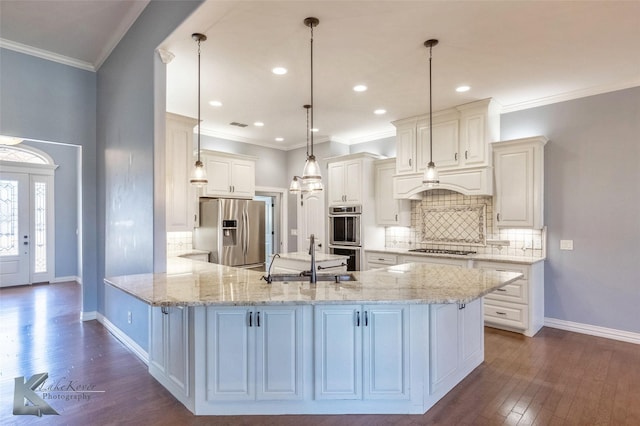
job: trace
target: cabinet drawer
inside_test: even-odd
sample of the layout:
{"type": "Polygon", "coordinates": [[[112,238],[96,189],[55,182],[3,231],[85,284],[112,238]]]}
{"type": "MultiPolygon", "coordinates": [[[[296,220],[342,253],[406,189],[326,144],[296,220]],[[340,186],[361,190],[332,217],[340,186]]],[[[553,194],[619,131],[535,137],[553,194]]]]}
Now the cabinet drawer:
{"type": "Polygon", "coordinates": [[[367,263],[369,264],[392,265],[396,265],[398,259],[397,255],[384,253],[375,252],[371,253],[368,252],[366,255],[367,263]]]}
{"type": "Polygon", "coordinates": [[[485,299],[484,306],[485,322],[508,326],[520,329],[528,329],[528,307],[524,305],[519,305],[506,302],[501,302],[485,299]]]}
{"type": "Polygon", "coordinates": [[[475,261],[475,267],[479,269],[489,269],[501,271],[514,272],[521,273],[525,276],[521,280],[528,280],[529,276],[529,265],[523,265],[507,263],[492,262],[486,261],[475,261]]]}
{"type": "Polygon", "coordinates": [[[517,281],[506,285],[485,296],[486,299],[495,300],[499,300],[517,303],[528,303],[528,281],[521,279],[517,281]]]}

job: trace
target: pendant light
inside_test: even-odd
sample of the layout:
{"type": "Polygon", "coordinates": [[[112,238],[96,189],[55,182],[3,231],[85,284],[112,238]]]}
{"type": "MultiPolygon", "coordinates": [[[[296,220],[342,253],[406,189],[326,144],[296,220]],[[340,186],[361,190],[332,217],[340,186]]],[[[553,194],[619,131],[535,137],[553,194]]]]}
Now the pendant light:
{"type": "Polygon", "coordinates": [[[201,145],[200,141],[201,133],[200,129],[201,117],[201,99],[200,101],[201,91],[200,86],[201,56],[200,45],[202,41],[206,41],[207,37],[203,34],[199,33],[193,33],[192,37],[198,44],[198,78],[197,82],[198,100],[198,115],[197,122],[198,120],[197,141],[197,160],[195,163],[190,179],[190,183],[197,187],[204,187],[208,182],[205,169],[200,157],[201,151],[201,145]]]}
{"type": "Polygon", "coordinates": [[[432,73],[431,69],[432,57],[432,48],[438,44],[438,39],[431,39],[424,42],[425,47],[429,48],[429,140],[430,160],[425,171],[423,179],[423,184],[426,184],[430,188],[436,187],[439,183],[438,171],[433,160],[433,125],[432,120],[433,116],[432,101],[432,73]]]}
{"type": "Polygon", "coordinates": [[[319,164],[316,159],[313,149],[313,107],[313,28],[319,24],[319,20],[314,17],[309,17],[304,20],[304,24],[310,29],[310,105],[303,106],[307,109],[307,157],[302,176],[294,176],[290,186],[290,192],[294,193],[299,192],[314,192],[323,190],[321,171],[319,164]],[[309,124],[309,112],[310,114],[310,127],[309,124]]]}

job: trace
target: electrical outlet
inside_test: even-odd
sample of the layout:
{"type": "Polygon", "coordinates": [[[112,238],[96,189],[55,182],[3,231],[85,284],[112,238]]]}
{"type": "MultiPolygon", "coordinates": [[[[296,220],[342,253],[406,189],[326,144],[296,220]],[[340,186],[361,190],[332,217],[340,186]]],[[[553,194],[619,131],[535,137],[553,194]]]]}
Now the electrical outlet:
{"type": "Polygon", "coordinates": [[[128,311],[127,316],[127,320],[128,324],[131,324],[132,322],[132,312],[130,311],[128,311]]]}
{"type": "Polygon", "coordinates": [[[573,240],[560,240],[560,249],[563,250],[573,250],[573,240]]]}

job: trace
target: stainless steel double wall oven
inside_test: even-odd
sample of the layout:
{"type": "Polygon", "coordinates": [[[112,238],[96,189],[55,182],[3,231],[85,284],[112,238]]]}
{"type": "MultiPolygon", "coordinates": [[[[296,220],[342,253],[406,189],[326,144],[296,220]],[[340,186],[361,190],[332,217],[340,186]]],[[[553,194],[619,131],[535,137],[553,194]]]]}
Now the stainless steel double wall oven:
{"type": "Polygon", "coordinates": [[[349,256],[347,263],[347,269],[350,271],[356,271],[360,270],[361,247],[361,219],[362,207],[358,205],[354,206],[333,206],[329,208],[329,243],[330,253],[349,256]]]}

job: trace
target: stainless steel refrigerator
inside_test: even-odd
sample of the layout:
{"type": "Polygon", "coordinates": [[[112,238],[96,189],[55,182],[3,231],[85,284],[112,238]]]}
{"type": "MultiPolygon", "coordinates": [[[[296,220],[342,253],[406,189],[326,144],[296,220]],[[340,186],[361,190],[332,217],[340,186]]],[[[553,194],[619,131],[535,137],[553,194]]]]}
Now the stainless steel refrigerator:
{"type": "Polygon", "coordinates": [[[200,226],[194,232],[194,249],[210,251],[210,262],[231,266],[262,269],[265,262],[265,204],[259,201],[232,199],[218,199],[200,198],[199,208],[200,220],[200,226]]]}

